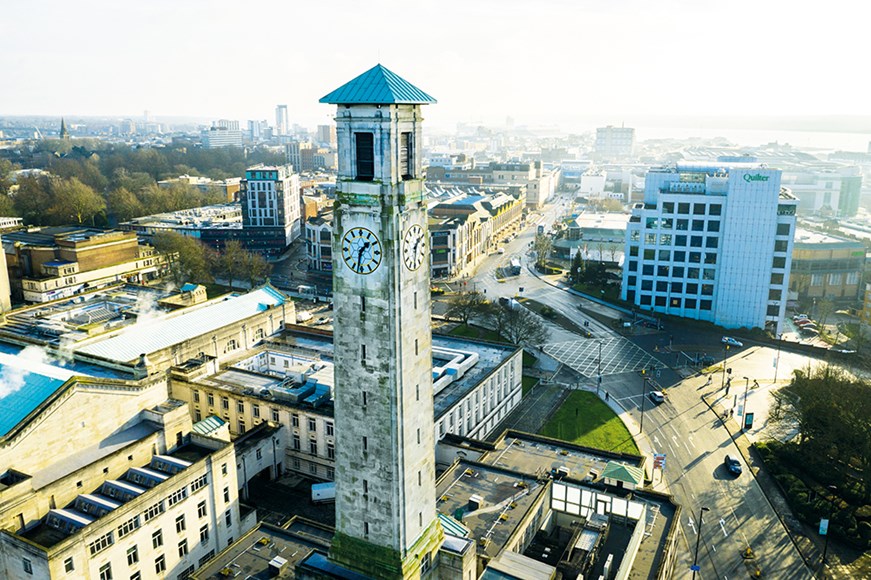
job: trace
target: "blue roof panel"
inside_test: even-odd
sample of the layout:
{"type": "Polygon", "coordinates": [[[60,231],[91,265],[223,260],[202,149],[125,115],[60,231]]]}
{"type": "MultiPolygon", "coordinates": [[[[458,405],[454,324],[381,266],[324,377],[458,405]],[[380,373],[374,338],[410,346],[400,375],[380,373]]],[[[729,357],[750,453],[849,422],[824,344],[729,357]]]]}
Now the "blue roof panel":
{"type": "Polygon", "coordinates": [[[320,99],[320,103],[335,104],[430,104],[438,102],[433,97],[422,91],[383,66],[379,64],[320,99]]]}
{"type": "Polygon", "coordinates": [[[60,379],[27,371],[23,369],[10,370],[9,366],[0,363],[0,409],[0,436],[7,434],[12,429],[31,412],[41,404],[61,386],[65,381],[60,379]]]}

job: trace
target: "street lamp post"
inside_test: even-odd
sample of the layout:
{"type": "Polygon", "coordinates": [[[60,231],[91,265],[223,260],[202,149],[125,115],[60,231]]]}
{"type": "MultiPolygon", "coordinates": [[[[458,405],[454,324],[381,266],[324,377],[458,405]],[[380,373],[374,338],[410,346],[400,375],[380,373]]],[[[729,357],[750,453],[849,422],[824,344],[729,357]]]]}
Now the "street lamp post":
{"type": "Polygon", "coordinates": [[[602,379],[601,360],[602,354],[602,340],[598,340],[598,361],[597,366],[598,364],[597,387],[597,395],[599,395],[600,388],[602,379]]]}
{"type": "Polygon", "coordinates": [[[643,378],[642,398],[641,409],[641,413],[640,432],[643,432],[643,424],[645,408],[647,378],[646,374],[643,378]]]}
{"type": "Polygon", "coordinates": [[[721,390],[725,388],[726,364],[727,356],[727,352],[729,348],[729,344],[723,344],[723,371],[721,383],[721,390]]]}
{"type": "Polygon", "coordinates": [[[708,512],[709,508],[705,507],[701,507],[699,512],[697,534],[697,540],[695,548],[695,554],[692,569],[692,579],[695,580],[696,576],[696,572],[698,565],[698,558],[702,524],[703,517],[703,513],[708,512]]]}
{"type": "Polygon", "coordinates": [[[822,557],[822,565],[825,566],[826,564],[827,551],[829,534],[829,529],[831,525],[835,496],[834,495],[837,490],[837,486],[831,485],[827,487],[832,494],[830,498],[829,522],[828,522],[825,536],[824,549],[822,557]]]}
{"type": "Polygon", "coordinates": [[[777,353],[774,366],[775,367],[774,376],[774,382],[776,385],[777,379],[778,369],[779,363],[781,344],[781,336],[783,335],[777,334],[777,353]]]}

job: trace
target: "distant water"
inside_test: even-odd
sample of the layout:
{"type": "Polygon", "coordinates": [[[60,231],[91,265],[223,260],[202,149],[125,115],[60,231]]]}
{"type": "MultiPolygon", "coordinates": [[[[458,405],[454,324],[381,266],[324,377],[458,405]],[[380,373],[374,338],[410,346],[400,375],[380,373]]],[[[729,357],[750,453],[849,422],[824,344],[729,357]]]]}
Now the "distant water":
{"type": "Polygon", "coordinates": [[[806,131],[768,130],[697,128],[636,127],[636,137],[638,141],[653,139],[681,139],[696,138],[709,139],[721,137],[738,146],[758,146],[772,142],[787,143],[801,150],[813,150],[867,152],[871,141],[871,133],[818,132],[806,131]]]}

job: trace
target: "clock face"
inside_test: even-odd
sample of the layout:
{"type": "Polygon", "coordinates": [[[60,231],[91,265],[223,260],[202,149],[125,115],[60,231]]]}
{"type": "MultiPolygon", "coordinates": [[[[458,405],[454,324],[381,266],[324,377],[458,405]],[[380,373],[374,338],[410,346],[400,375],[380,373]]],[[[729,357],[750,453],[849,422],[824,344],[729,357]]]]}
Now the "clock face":
{"type": "Polygon", "coordinates": [[[342,240],[342,256],[346,264],[355,272],[361,274],[368,274],[377,269],[381,262],[382,254],[382,249],[380,241],[376,235],[368,229],[360,227],[354,227],[347,231],[342,240]]]}
{"type": "Polygon", "coordinates": [[[424,231],[419,225],[412,225],[405,233],[403,241],[403,260],[407,268],[413,271],[418,269],[422,264],[424,260],[426,249],[426,243],[424,231]]]}

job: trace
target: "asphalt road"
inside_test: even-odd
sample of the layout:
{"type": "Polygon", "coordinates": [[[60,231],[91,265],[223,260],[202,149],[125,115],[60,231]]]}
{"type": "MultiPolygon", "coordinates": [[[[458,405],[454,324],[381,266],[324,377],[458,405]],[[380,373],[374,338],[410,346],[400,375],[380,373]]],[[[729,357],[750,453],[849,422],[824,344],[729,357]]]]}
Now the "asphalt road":
{"type": "MultiPolygon", "coordinates": [[[[527,256],[539,222],[549,228],[561,206],[546,206],[539,220],[531,218],[527,229],[507,245],[505,253],[488,256],[465,288],[484,292],[490,300],[502,296],[524,296],[548,305],[578,324],[588,323],[593,339],[578,338],[546,346],[545,350],[590,378],[599,370],[598,342],[602,341],[602,388],[623,405],[642,428],[656,452],[666,454],[665,480],[676,501],[684,507],[681,524],[686,541],[678,558],[676,578],[689,577],[700,527],[699,578],[753,578],[758,566],[764,578],[803,579],[812,577],[774,510],[741,457],[721,419],[700,399],[704,388],[716,392],[725,382],[721,373],[713,376],[708,386],[705,376],[686,379],[665,364],[679,365],[688,360],[681,352],[691,357],[704,353],[715,358],[718,366],[725,356],[732,378],[731,399],[743,404],[744,376],[769,386],[774,380],[776,362],[778,383],[788,380],[793,369],[805,366],[808,358],[759,347],[723,349],[720,334],[677,327],[627,340],[609,327],[583,315],[577,307],[581,304],[618,319],[621,315],[554,287],[523,268],[521,275],[499,282],[494,271],[518,256],[526,265],[532,262],[527,256]],[[643,379],[637,371],[654,363],[663,368],[651,378],[667,390],[667,402],[657,406],[645,398],[643,419],[641,412],[643,379]],[[741,460],[743,473],[736,477],[729,474],[722,462],[727,453],[741,460]],[[709,508],[699,526],[699,508],[709,508]],[[748,547],[754,552],[752,560],[742,557],[748,547]]],[[[760,393],[748,392],[748,408],[765,404],[760,393]]]]}

